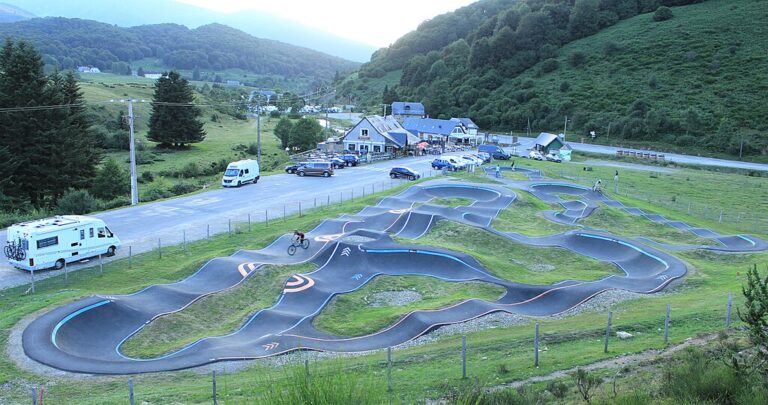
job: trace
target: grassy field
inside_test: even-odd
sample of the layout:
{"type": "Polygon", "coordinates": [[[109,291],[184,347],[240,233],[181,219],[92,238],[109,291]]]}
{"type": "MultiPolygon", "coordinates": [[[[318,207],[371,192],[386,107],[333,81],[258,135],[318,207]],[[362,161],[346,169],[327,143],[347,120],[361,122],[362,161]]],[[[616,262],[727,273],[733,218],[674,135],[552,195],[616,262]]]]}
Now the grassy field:
{"type": "MultiPolygon", "coordinates": [[[[469,254],[479,260],[490,272],[498,277],[515,282],[534,284],[550,284],[568,279],[587,280],[598,279],[613,274],[623,274],[616,266],[579,255],[561,248],[538,248],[515,243],[507,239],[480,229],[448,221],[440,221],[424,236],[414,242],[423,245],[439,246],[469,254]]],[[[402,242],[411,242],[403,239],[402,242]]]]}
{"type": "Polygon", "coordinates": [[[292,266],[266,266],[259,269],[243,283],[233,288],[207,296],[195,302],[182,311],[162,316],[152,322],[125,342],[121,350],[128,356],[139,358],[153,358],[181,348],[204,337],[222,335],[233,332],[240,327],[255,313],[274,304],[284,286],[285,281],[293,274],[310,272],[316,268],[313,263],[292,266]]]}
{"type": "Polygon", "coordinates": [[[374,333],[392,324],[404,315],[413,311],[439,309],[472,298],[494,301],[505,292],[504,288],[489,283],[475,282],[452,283],[425,276],[379,276],[364,287],[354,292],[338,296],[331,301],[326,309],[313,322],[317,328],[326,332],[343,336],[358,336],[374,333]],[[415,301],[399,305],[371,302],[377,293],[396,293],[398,292],[414,292],[421,296],[415,301]]]}
{"type": "MultiPolygon", "coordinates": [[[[467,332],[469,376],[483,386],[500,384],[642,350],[663,347],[664,307],[670,303],[672,310],[670,343],[678,343],[702,333],[720,330],[724,324],[727,293],[733,293],[736,307],[744,301],[739,293],[747,268],[756,262],[762,269],[768,261],[768,253],[739,255],[695,251],[675,254],[691,264],[691,272],[681,283],[662,292],[560,319],[546,318],[532,319],[529,324],[467,332]],[[614,329],[633,333],[636,337],[626,340],[611,339],[609,353],[603,353],[606,309],[612,309],[614,329]],[[532,367],[533,320],[540,324],[542,337],[539,368],[532,367]]],[[[376,203],[377,195],[321,211],[312,212],[302,218],[290,217],[285,223],[256,226],[251,233],[241,231],[190,244],[189,249],[166,248],[160,261],[154,252],[134,257],[131,269],[124,260],[107,264],[103,276],[95,269],[71,273],[67,282],[60,276],[38,282],[36,295],[25,293],[27,286],[0,291],[0,345],[7,346],[12,326],[28,315],[91,294],[127,294],[152,284],[177,281],[189,275],[211,257],[228,255],[241,248],[257,249],[270,243],[286,229],[309,229],[323,218],[359,210],[363,205],[376,203]]],[[[344,380],[360,379],[361,386],[386,387],[386,353],[380,351],[352,357],[328,358],[301,353],[281,359],[252,362],[245,365],[217,364],[219,403],[275,403],[276,387],[295,386],[298,377],[291,370],[300,370],[304,358],[309,358],[312,381],[330,381],[336,376],[350,376],[344,380]]],[[[468,252],[503,277],[522,282],[554,282],[566,278],[589,279],[617,272],[612,266],[597,267],[585,260],[572,267],[568,252],[551,249],[549,253],[491,238],[483,231],[444,222],[417,242],[468,252]],[[537,273],[530,267],[543,264],[555,265],[555,271],[537,273]]],[[[449,335],[430,343],[393,352],[393,392],[384,395],[390,403],[412,403],[443,396],[461,384],[461,335],[449,335]]],[[[42,376],[21,369],[4,352],[0,357],[0,403],[27,403],[30,385],[45,384],[48,403],[99,404],[125,402],[127,376],[93,377],[42,376]]],[[[677,187],[672,178],[650,178],[648,172],[621,170],[622,184],[642,186],[655,195],[675,194],[679,199],[707,202],[712,206],[747,207],[751,204],[765,204],[765,198],[754,192],[762,187],[750,177],[685,169],[674,174],[692,179],[677,187]],[[713,187],[722,185],[726,191],[711,192],[713,187]]],[[[198,370],[133,376],[137,402],[198,404],[211,403],[210,375],[198,370]]],[[[668,207],[659,207],[646,201],[620,196],[628,205],[653,210],[671,217],[726,233],[733,232],[739,225],[698,218],[668,207]]],[[[580,164],[558,165],[543,163],[539,165],[554,174],[562,167],[564,176],[581,172],[580,164]]],[[[638,219],[637,227],[647,227],[649,236],[656,224],[638,219]]],[[[227,321],[235,325],[244,318],[234,317],[227,321]]]]}
{"type": "Polygon", "coordinates": [[[715,245],[718,243],[710,239],[700,238],[690,232],[682,231],[670,226],[658,224],[655,226],[651,225],[650,221],[642,217],[629,214],[620,209],[608,207],[600,207],[587,218],[579,221],[580,224],[590,227],[604,230],[618,235],[635,237],[640,236],[649,238],[658,242],[673,244],[715,245]]]}
{"type": "Polygon", "coordinates": [[[514,232],[530,236],[540,236],[549,235],[566,231],[575,228],[569,226],[553,222],[545,219],[542,212],[546,210],[563,210],[562,206],[558,205],[550,205],[540,200],[525,192],[516,190],[517,198],[511,206],[501,211],[491,224],[493,228],[503,232],[514,232]]]}
{"type": "Polygon", "coordinates": [[[428,204],[439,205],[450,207],[468,206],[475,202],[473,200],[462,198],[434,198],[428,202],[428,204]]]}

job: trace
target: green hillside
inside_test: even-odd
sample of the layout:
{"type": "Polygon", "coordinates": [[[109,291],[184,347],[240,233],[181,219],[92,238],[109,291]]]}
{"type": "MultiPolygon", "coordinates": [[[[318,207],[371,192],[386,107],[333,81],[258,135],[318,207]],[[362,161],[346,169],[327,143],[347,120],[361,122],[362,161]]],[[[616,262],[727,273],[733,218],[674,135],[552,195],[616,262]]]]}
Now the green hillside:
{"type": "Polygon", "coordinates": [[[271,75],[300,80],[331,80],[337,72],[347,72],[356,68],[359,64],[311,50],[271,40],[257,38],[235,29],[221,24],[211,24],[192,29],[176,24],[158,24],[125,28],[89,20],[54,17],[56,18],[37,18],[12,23],[0,24],[0,37],[29,41],[39,49],[49,70],[65,70],[85,65],[116,73],[130,73],[129,66],[138,69],[139,62],[148,58],[154,58],[162,62],[162,69],[221,71],[229,69],[239,69],[259,75],[271,75]]]}
{"type": "Polygon", "coordinates": [[[381,90],[387,83],[399,99],[424,102],[430,117],[470,116],[486,131],[525,131],[530,123],[532,132],[561,130],[566,116],[574,133],[584,136],[595,130],[598,142],[639,143],[659,143],[693,152],[738,155],[740,144],[744,141],[743,155],[762,160],[768,153],[768,125],[764,120],[768,107],[763,95],[768,87],[768,58],[763,45],[768,42],[768,2],[760,0],[579,0],[575,2],[548,0],[493,1],[486,0],[434,19],[377,54],[355,74],[340,83],[341,94],[367,100],[376,112],[385,99],[381,90]],[[653,17],[661,4],[669,5],[673,17],[665,20],[653,17]],[[472,22],[472,28],[457,24],[457,16],[472,22]],[[393,76],[401,78],[397,87],[391,84],[393,76]],[[479,13],[486,8],[501,11],[479,13]],[[445,46],[445,38],[456,38],[445,46]]]}

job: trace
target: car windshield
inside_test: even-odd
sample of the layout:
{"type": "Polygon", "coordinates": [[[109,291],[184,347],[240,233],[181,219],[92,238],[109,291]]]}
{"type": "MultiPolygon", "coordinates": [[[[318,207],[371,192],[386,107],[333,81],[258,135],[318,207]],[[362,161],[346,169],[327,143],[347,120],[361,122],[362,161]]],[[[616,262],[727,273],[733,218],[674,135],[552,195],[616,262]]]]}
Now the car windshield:
{"type": "Polygon", "coordinates": [[[237,169],[227,169],[224,175],[227,176],[237,176],[239,172],[239,170],[237,169]]]}

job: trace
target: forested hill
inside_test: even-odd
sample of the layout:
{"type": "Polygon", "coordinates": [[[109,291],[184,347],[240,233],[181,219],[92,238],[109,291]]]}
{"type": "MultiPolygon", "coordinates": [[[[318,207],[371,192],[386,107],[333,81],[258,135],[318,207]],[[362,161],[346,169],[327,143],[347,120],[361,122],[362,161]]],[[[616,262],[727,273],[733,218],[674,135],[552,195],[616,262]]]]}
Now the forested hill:
{"type": "Polygon", "coordinates": [[[336,73],[354,70],[359,64],[308,49],[270,40],[256,38],[238,30],[219,24],[206,25],[191,30],[181,25],[169,24],[149,25],[127,28],[86,20],[57,18],[38,18],[12,23],[0,24],[0,37],[30,40],[43,54],[45,63],[61,69],[69,69],[81,65],[95,66],[103,70],[109,70],[114,62],[130,62],[149,57],[160,58],[168,68],[189,69],[193,68],[220,70],[232,68],[244,69],[258,74],[274,74],[289,77],[310,77],[332,79],[336,73]]]}
{"type": "Polygon", "coordinates": [[[768,0],[575,0],[485,0],[426,22],[391,46],[377,52],[372,60],[340,85],[341,95],[375,94],[377,103],[399,99],[424,102],[428,114],[435,116],[470,116],[484,129],[525,131],[529,121],[533,130],[558,131],[568,115],[570,125],[580,136],[596,130],[599,139],[608,135],[634,141],[656,141],[737,154],[743,138],[746,154],[768,154],[768,103],[764,96],[768,87],[768,54],[764,51],[768,38],[768,0]],[[671,6],[657,11],[662,3],[671,6]],[[389,84],[387,95],[380,91],[389,84]]]}

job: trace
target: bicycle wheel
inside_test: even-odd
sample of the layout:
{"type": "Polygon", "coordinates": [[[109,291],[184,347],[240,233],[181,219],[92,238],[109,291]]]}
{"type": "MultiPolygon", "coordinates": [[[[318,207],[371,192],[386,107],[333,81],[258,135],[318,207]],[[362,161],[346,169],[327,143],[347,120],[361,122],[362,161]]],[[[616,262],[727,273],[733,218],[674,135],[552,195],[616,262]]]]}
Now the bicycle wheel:
{"type": "Polygon", "coordinates": [[[310,243],[308,239],[306,239],[301,243],[301,247],[304,249],[306,249],[308,248],[310,243]]]}
{"type": "Polygon", "coordinates": [[[11,245],[6,245],[4,248],[4,253],[7,258],[11,258],[14,254],[13,250],[11,245]]]}
{"type": "Polygon", "coordinates": [[[25,259],[26,258],[26,254],[25,250],[19,248],[16,254],[16,259],[17,261],[21,261],[25,259]]]}
{"type": "Polygon", "coordinates": [[[287,251],[289,255],[293,256],[295,254],[296,250],[296,246],[292,245],[288,247],[287,251]]]}

